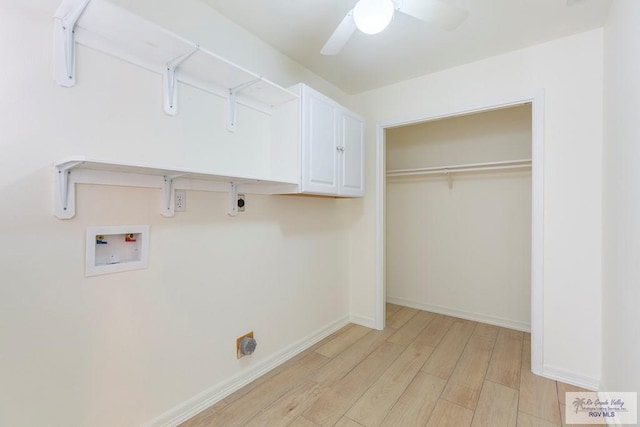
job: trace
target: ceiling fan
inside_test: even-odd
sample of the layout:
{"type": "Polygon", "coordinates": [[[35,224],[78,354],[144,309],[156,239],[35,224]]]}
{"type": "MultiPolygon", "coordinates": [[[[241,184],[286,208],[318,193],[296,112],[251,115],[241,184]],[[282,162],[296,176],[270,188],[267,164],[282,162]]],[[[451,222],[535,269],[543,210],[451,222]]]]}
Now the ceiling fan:
{"type": "Polygon", "coordinates": [[[468,12],[455,6],[445,3],[441,0],[359,0],[353,9],[349,11],[330,37],[321,50],[322,55],[334,55],[338,54],[350,38],[356,29],[368,34],[377,34],[388,26],[395,12],[400,12],[437,26],[446,30],[452,30],[456,28],[467,18],[468,12]]]}

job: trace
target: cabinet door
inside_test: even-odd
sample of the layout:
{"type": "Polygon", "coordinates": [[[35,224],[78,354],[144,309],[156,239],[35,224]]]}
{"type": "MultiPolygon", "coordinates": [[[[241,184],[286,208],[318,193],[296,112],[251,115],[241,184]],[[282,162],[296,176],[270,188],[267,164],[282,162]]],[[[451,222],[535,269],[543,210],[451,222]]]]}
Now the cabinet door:
{"type": "Polygon", "coordinates": [[[306,88],[303,98],[303,146],[302,191],[307,192],[325,194],[338,194],[337,142],[338,138],[338,104],[321,94],[306,88]]]}
{"type": "Polygon", "coordinates": [[[341,171],[340,176],[341,178],[339,191],[340,195],[351,196],[363,196],[364,192],[364,139],[363,135],[364,131],[364,126],[363,119],[359,116],[347,110],[342,110],[340,128],[340,139],[339,152],[341,171]]]}

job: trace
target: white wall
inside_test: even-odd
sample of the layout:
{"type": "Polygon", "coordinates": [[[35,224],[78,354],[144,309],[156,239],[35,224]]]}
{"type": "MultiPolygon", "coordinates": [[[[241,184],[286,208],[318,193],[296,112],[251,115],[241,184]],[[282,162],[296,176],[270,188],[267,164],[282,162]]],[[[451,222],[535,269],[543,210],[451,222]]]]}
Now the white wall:
{"type": "MultiPolygon", "coordinates": [[[[77,86],[67,89],[53,82],[52,16],[59,3],[55,0],[0,2],[0,47],[4,66],[0,68],[0,197],[3,201],[0,218],[0,426],[134,426],[147,422],[196,396],[260,366],[305,338],[348,316],[348,221],[341,203],[331,199],[247,195],[247,212],[236,218],[226,216],[227,194],[190,191],[187,195],[187,211],[169,219],[159,216],[160,190],[81,185],[77,193],[77,217],[66,222],[53,217],[53,163],[75,154],[206,169],[239,168],[242,157],[255,168],[268,167],[262,159],[268,118],[243,108],[234,137],[225,132],[221,98],[180,86],[180,113],[174,118],[162,114],[161,77],[86,48],[79,49],[77,86]],[[151,225],[149,269],[90,278],[84,278],[84,241],[86,226],[147,224],[151,225]],[[253,329],[259,344],[254,356],[236,361],[235,338],[253,329]]],[[[195,0],[175,2],[127,2],[195,40],[216,52],[221,46],[246,68],[261,65],[257,71],[284,85],[302,80],[316,87],[322,81],[195,0]]]]}
{"type": "Polygon", "coordinates": [[[367,193],[365,198],[353,208],[353,215],[360,215],[351,233],[351,313],[371,320],[375,314],[376,253],[375,164],[376,123],[393,119],[435,115],[532,96],[536,91],[544,90],[544,346],[543,363],[547,374],[597,386],[601,368],[601,271],[602,103],[602,66],[603,32],[599,29],[465,65],[368,92],[357,96],[358,110],[367,117],[367,193]]]}
{"type": "MultiPolygon", "coordinates": [[[[387,300],[396,303],[529,331],[531,320],[531,169],[458,173],[452,174],[452,189],[448,186],[446,177],[441,174],[387,178],[386,199],[386,270],[387,300]]],[[[531,158],[532,129],[530,105],[526,105],[388,129],[386,133],[386,162],[387,170],[480,163],[531,158]]]]}
{"type": "Polygon", "coordinates": [[[640,269],[638,261],[640,250],[640,180],[640,148],[637,116],[640,109],[640,87],[637,82],[640,71],[640,30],[637,24],[637,18],[640,14],[640,3],[632,0],[620,0],[613,3],[604,33],[605,66],[604,70],[605,116],[604,149],[604,216],[603,221],[604,237],[603,260],[603,360],[602,388],[611,391],[640,391],[640,342],[637,328],[640,323],[640,269]]]}
{"type": "Polygon", "coordinates": [[[523,105],[430,121],[404,126],[393,127],[386,130],[386,161],[387,169],[403,169],[525,159],[531,159],[532,131],[531,104],[523,105]]]}

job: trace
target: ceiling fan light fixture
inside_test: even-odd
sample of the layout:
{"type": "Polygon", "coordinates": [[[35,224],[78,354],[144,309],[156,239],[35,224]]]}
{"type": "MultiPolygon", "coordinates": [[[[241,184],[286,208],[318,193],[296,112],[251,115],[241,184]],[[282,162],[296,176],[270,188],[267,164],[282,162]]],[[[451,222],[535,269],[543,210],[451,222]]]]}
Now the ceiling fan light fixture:
{"type": "Polygon", "coordinates": [[[394,13],[394,3],[390,0],[360,0],[355,6],[353,10],[353,18],[357,28],[364,33],[369,34],[376,34],[382,31],[389,25],[394,13]]]}

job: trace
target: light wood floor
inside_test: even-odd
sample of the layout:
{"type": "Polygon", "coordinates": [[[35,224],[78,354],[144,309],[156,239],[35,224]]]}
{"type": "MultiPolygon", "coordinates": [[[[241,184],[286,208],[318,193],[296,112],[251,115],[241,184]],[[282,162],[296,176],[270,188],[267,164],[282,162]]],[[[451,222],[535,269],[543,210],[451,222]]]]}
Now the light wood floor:
{"type": "Polygon", "coordinates": [[[287,426],[302,427],[325,426],[351,427],[388,426],[399,427],[420,426],[453,427],[476,426],[564,426],[564,397],[566,391],[582,391],[582,389],[533,375],[530,369],[530,335],[522,332],[388,304],[386,330],[377,331],[356,325],[349,325],[183,424],[182,427],[222,426],[287,426]]]}

